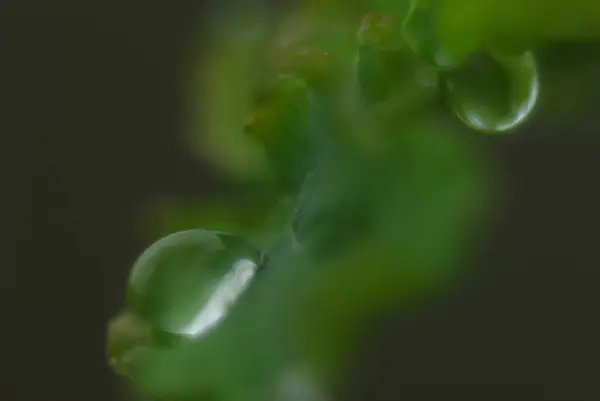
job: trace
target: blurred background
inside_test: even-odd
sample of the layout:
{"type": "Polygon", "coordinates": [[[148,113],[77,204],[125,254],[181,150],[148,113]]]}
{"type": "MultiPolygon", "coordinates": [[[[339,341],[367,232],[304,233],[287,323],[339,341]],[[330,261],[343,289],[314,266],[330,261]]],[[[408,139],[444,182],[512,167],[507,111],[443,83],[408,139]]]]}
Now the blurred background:
{"type": "MultiPolygon", "coordinates": [[[[105,361],[106,321],[121,308],[128,269],[151,240],[140,231],[139,211],[150,199],[210,196],[221,191],[219,178],[210,168],[183,150],[181,140],[184,99],[180,78],[188,62],[190,31],[212,11],[207,4],[189,1],[138,4],[127,2],[20,1],[3,3],[0,10],[0,60],[3,96],[3,184],[5,250],[1,280],[9,322],[4,322],[2,400],[119,400],[118,383],[105,361]]],[[[600,53],[590,47],[586,49],[584,82],[574,81],[580,92],[563,92],[573,110],[566,119],[532,121],[518,137],[481,136],[479,140],[498,163],[505,195],[472,262],[475,268],[460,281],[412,311],[393,311],[376,317],[343,395],[343,400],[437,400],[443,397],[467,400],[551,400],[590,401],[599,399],[600,322],[597,315],[600,304],[600,257],[598,253],[600,218],[600,122],[597,111],[600,104],[600,53]]]]}

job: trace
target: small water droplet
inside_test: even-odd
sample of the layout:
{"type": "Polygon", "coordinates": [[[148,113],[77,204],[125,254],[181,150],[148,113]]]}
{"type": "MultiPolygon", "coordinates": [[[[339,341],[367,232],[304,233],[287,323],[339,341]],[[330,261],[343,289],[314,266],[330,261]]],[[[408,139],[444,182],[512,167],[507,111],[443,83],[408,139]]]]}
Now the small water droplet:
{"type": "Polygon", "coordinates": [[[128,306],[131,311],[142,318],[158,331],[170,335],[197,338],[212,328],[227,315],[230,308],[247,288],[261,264],[262,257],[259,251],[241,237],[215,231],[196,229],[172,234],[154,243],[138,258],[133,267],[129,278],[128,295],[128,306]]]}
{"type": "Polygon", "coordinates": [[[456,114],[463,122],[475,130],[491,133],[499,133],[513,129],[526,120],[531,114],[537,101],[539,93],[539,77],[534,55],[529,51],[516,56],[485,53],[472,57],[466,64],[455,70],[448,72],[446,78],[446,86],[450,103],[456,114]]]}

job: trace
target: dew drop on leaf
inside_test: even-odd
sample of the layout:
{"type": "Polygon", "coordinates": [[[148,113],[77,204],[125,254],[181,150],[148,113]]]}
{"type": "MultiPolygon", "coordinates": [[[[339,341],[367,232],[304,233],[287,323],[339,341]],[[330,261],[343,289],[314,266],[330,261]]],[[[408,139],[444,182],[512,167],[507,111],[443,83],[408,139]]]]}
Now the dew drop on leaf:
{"type": "Polygon", "coordinates": [[[262,259],[261,253],[241,237],[220,232],[198,229],[174,233],[161,239],[145,250],[135,263],[130,274],[128,285],[128,308],[147,322],[158,333],[162,333],[166,337],[197,338],[211,329],[225,317],[230,308],[249,285],[261,265],[262,259]]]}
{"type": "Polygon", "coordinates": [[[500,133],[513,129],[526,120],[531,114],[537,101],[539,93],[539,80],[538,71],[535,59],[531,52],[525,52],[519,55],[504,55],[487,53],[475,55],[464,65],[455,70],[449,71],[446,77],[446,87],[450,104],[457,116],[470,127],[476,130],[489,133],[500,133]]]}

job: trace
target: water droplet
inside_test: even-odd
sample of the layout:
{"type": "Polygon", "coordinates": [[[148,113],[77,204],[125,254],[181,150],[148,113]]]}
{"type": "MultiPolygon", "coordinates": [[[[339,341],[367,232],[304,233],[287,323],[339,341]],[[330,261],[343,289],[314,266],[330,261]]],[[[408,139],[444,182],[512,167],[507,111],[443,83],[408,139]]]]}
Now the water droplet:
{"type": "Polygon", "coordinates": [[[156,242],[143,252],[134,265],[129,278],[128,295],[128,306],[130,310],[150,324],[157,332],[196,339],[215,326],[226,314],[251,282],[257,270],[262,265],[260,252],[242,238],[232,235],[214,231],[196,229],[172,234],[156,242]]]}
{"type": "Polygon", "coordinates": [[[485,53],[473,57],[464,65],[457,69],[447,73],[446,84],[449,100],[457,116],[466,124],[475,130],[491,133],[499,133],[513,129],[526,120],[534,108],[539,94],[539,78],[535,58],[531,52],[525,52],[517,56],[485,53]]]}

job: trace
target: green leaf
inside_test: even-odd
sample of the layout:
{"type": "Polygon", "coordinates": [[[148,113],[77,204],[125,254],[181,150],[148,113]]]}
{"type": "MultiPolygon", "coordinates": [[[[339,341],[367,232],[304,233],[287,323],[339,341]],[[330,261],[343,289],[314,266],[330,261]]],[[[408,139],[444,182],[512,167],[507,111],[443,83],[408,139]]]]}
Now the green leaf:
{"type": "Polygon", "coordinates": [[[405,125],[397,131],[388,125],[388,146],[381,149],[379,153],[354,157],[361,154],[359,149],[338,148],[339,156],[332,160],[329,183],[339,182],[338,190],[310,189],[313,201],[301,207],[299,217],[307,224],[305,238],[294,239],[285,231],[281,232],[279,242],[269,251],[269,262],[239,303],[216,329],[196,341],[169,349],[150,349],[139,361],[134,380],[141,388],[154,395],[174,399],[205,394],[224,400],[263,400],[280,381],[282,372],[297,366],[306,367],[327,389],[334,385],[349,351],[356,340],[360,328],[373,312],[428,290],[452,276],[460,245],[471,228],[473,215],[485,201],[481,180],[482,166],[476,163],[468,146],[449,133],[433,134],[441,128],[420,123],[405,125]],[[361,214],[366,226],[356,224],[354,211],[339,214],[336,220],[329,219],[332,205],[343,208],[361,198],[361,214]],[[313,213],[324,218],[310,218],[313,213]]]}
{"type": "Polygon", "coordinates": [[[366,105],[390,100],[397,103],[399,98],[404,98],[405,106],[412,105],[409,109],[422,108],[423,104],[435,97],[437,93],[438,73],[435,69],[412,54],[403,40],[397,40],[393,39],[394,32],[401,32],[401,25],[398,21],[394,21],[391,15],[379,13],[370,13],[365,17],[357,35],[358,40],[357,59],[357,76],[361,96],[366,105]]]}
{"type": "Polygon", "coordinates": [[[576,0],[568,2],[553,0],[416,0],[405,23],[404,35],[415,51],[426,59],[442,67],[453,67],[463,62],[469,56],[482,50],[486,46],[490,45],[517,52],[521,52],[540,43],[557,40],[575,40],[579,41],[596,40],[600,38],[600,3],[594,0],[576,0]]]}

